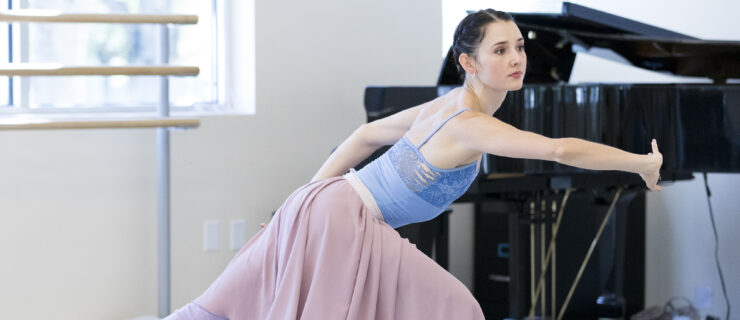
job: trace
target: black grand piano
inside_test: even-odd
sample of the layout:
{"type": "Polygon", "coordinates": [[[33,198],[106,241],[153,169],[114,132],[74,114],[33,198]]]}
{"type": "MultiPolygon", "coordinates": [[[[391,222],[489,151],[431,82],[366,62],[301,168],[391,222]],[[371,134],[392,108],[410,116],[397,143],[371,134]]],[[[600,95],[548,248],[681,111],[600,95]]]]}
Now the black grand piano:
{"type": "MultiPolygon", "coordinates": [[[[565,2],[559,14],[513,14],[527,43],[528,65],[523,89],[510,93],[495,116],[519,128],[552,137],[578,137],[638,153],[650,153],[649,140],[656,138],[664,158],[661,174],[663,181],[692,180],[694,172],[740,172],[740,85],[728,84],[728,79],[740,79],[740,42],[701,40],[575,4],[565,2]],[[687,76],[704,77],[712,80],[699,84],[599,84],[568,84],[576,53],[593,48],[609,48],[620,60],[641,68],[687,76]]],[[[644,308],[645,214],[645,187],[638,175],[616,172],[588,171],[550,162],[512,159],[486,155],[478,179],[460,200],[475,203],[474,293],[488,319],[539,317],[571,319],[595,319],[599,317],[628,317],[644,308]],[[596,240],[601,240],[594,249],[588,249],[596,240]]],[[[364,93],[368,122],[433,99],[462,84],[450,51],[442,65],[437,87],[368,87],[364,93]]],[[[447,213],[431,221],[399,228],[399,232],[447,268],[447,213]]],[[[384,150],[378,151],[360,166],[380,155],[384,150]]]]}

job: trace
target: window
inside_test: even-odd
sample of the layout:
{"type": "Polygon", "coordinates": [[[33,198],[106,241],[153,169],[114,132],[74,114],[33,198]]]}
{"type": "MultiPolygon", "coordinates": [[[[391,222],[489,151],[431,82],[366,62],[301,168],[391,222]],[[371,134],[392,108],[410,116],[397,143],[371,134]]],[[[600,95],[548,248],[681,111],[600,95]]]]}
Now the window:
{"type": "MultiPolygon", "coordinates": [[[[173,112],[182,111],[223,109],[225,104],[223,61],[219,57],[222,47],[220,7],[222,0],[8,0],[8,8],[54,10],[67,13],[156,14],[195,14],[200,17],[197,25],[173,25],[170,29],[170,53],[169,64],[199,66],[200,74],[194,77],[170,77],[170,107],[173,112]]],[[[0,35],[1,48],[0,59],[10,62],[53,63],[76,66],[101,65],[124,66],[157,65],[160,25],[143,24],[47,23],[14,23],[3,26],[8,29],[0,35]]],[[[159,100],[159,76],[77,76],[72,77],[3,77],[0,84],[0,108],[22,113],[85,112],[121,112],[154,111],[159,100]]]]}
{"type": "MultiPolygon", "coordinates": [[[[4,62],[9,61],[9,54],[12,48],[9,45],[9,34],[12,29],[9,25],[7,28],[0,28],[0,48],[0,61],[4,62]]],[[[2,108],[1,106],[6,104],[10,104],[10,99],[11,95],[9,93],[12,89],[10,82],[8,77],[0,77],[0,108],[2,108]]]]}

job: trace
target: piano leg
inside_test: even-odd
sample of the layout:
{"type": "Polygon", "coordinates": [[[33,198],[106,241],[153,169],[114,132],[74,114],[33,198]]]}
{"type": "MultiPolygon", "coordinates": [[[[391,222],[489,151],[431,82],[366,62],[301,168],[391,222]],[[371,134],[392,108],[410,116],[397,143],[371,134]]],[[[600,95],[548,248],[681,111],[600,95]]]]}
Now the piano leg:
{"type": "MultiPolygon", "coordinates": [[[[567,204],[563,205],[566,192],[550,190],[539,195],[524,192],[487,196],[476,203],[474,294],[481,304],[487,318],[526,318],[534,308],[536,315],[557,316],[556,311],[563,306],[570,287],[556,284],[572,283],[591,242],[596,235],[614,197],[615,189],[580,189],[569,194],[567,204]],[[542,229],[535,224],[544,224],[545,254],[542,258],[542,229]],[[556,202],[556,209],[540,207],[543,199],[547,205],[556,202]],[[498,249],[503,243],[507,247],[504,257],[498,249]],[[558,239],[554,247],[549,244],[554,234],[558,239]],[[542,275],[535,271],[550,268],[542,275]],[[537,204],[532,215],[531,206],[533,202],[537,204]]],[[[640,188],[627,190],[617,203],[602,236],[610,238],[613,245],[599,244],[592,253],[595,257],[582,271],[580,283],[575,289],[563,318],[594,318],[618,308],[619,313],[628,317],[644,307],[644,193],[640,188]],[[596,304],[600,295],[606,303],[596,304]]]]}

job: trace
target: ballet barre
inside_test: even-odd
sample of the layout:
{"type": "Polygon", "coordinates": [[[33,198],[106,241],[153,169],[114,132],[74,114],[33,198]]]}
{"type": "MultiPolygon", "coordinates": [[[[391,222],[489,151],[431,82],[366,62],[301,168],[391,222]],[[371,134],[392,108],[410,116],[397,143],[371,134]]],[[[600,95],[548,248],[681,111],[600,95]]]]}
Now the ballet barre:
{"type": "Polygon", "coordinates": [[[118,129],[155,128],[175,128],[188,129],[197,128],[200,124],[200,119],[142,119],[120,120],[45,120],[23,119],[14,119],[4,119],[0,120],[0,130],[49,130],[72,129],[118,129]]]}
{"type": "Polygon", "coordinates": [[[169,101],[169,76],[197,76],[201,70],[196,66],[169,66],[169,27],[176,24],[198,24],[198,15],[146,14],[86,14],[68,13],[52,10],[15,9],[0,11],[0,22],[9,23],[105,23],[128,24],[160,24],[158,65],[144,66],[68,66],[51,63],[14,63],[0,64],[0,76],[113,76],[117,75],[132,76],[160,76],[159,102],[157,108],[156,117],[149,119],[101,119],[79,120],[57,120],[39,119],[35,117],[9,117],[0,121],[0,130],[105,129],[156,128],[157,164],[157,258],[158,317],[163,318],[170,313],[171,296],[170,239],[170,143],[169,130],[173,128],[196,129],[200,124],[199,119],[180,119],[170,118],[169,101]]]}
{"type": "Polygon", "coordinates": [[[65,13],[55,10],[17,9],[0,12],[0,22],[31,22],[54,23],[120,23],[143,24],[197,24],[198,20],[198,15],[169,15],[147,14],[87,14],[65,13]]]}
{"type": "Polygon", "coordinates": [[[0,64],[0,76],[110,76],[114,75],[137,76],[194,76],[199,74],[199,68],[188,66],[65,66],[60,64],[50,63],[9,63],[7,64],[0,64]]]}

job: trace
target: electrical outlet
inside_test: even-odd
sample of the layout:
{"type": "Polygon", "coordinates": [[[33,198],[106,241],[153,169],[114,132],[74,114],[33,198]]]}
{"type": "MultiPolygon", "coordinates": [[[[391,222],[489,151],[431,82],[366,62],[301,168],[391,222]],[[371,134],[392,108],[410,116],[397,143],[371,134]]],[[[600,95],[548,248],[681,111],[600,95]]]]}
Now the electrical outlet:
{"type": "Polygon", "coordinates": [[[711,286],[705,285],[701,285],[694,288],[694,306],[698,309],[707,309],[711,308],[712,304],[712,290],[711,286]]]}
{"type": "Polygon", "coordinates": [[[246,225],[245,220],[241,219],[237,220],[230,220],[230,249],[233,251],[238,251],[245,245],[247,240],[246,237],[246,225]]]}
{"type": "Polygon", "coordinates": [[[209,252],[215,252],[219,250],[219,221],[211,220],[213,221],[204,221],[204,235],[203,239],[204,243],[204,251],[209,252]]]}

